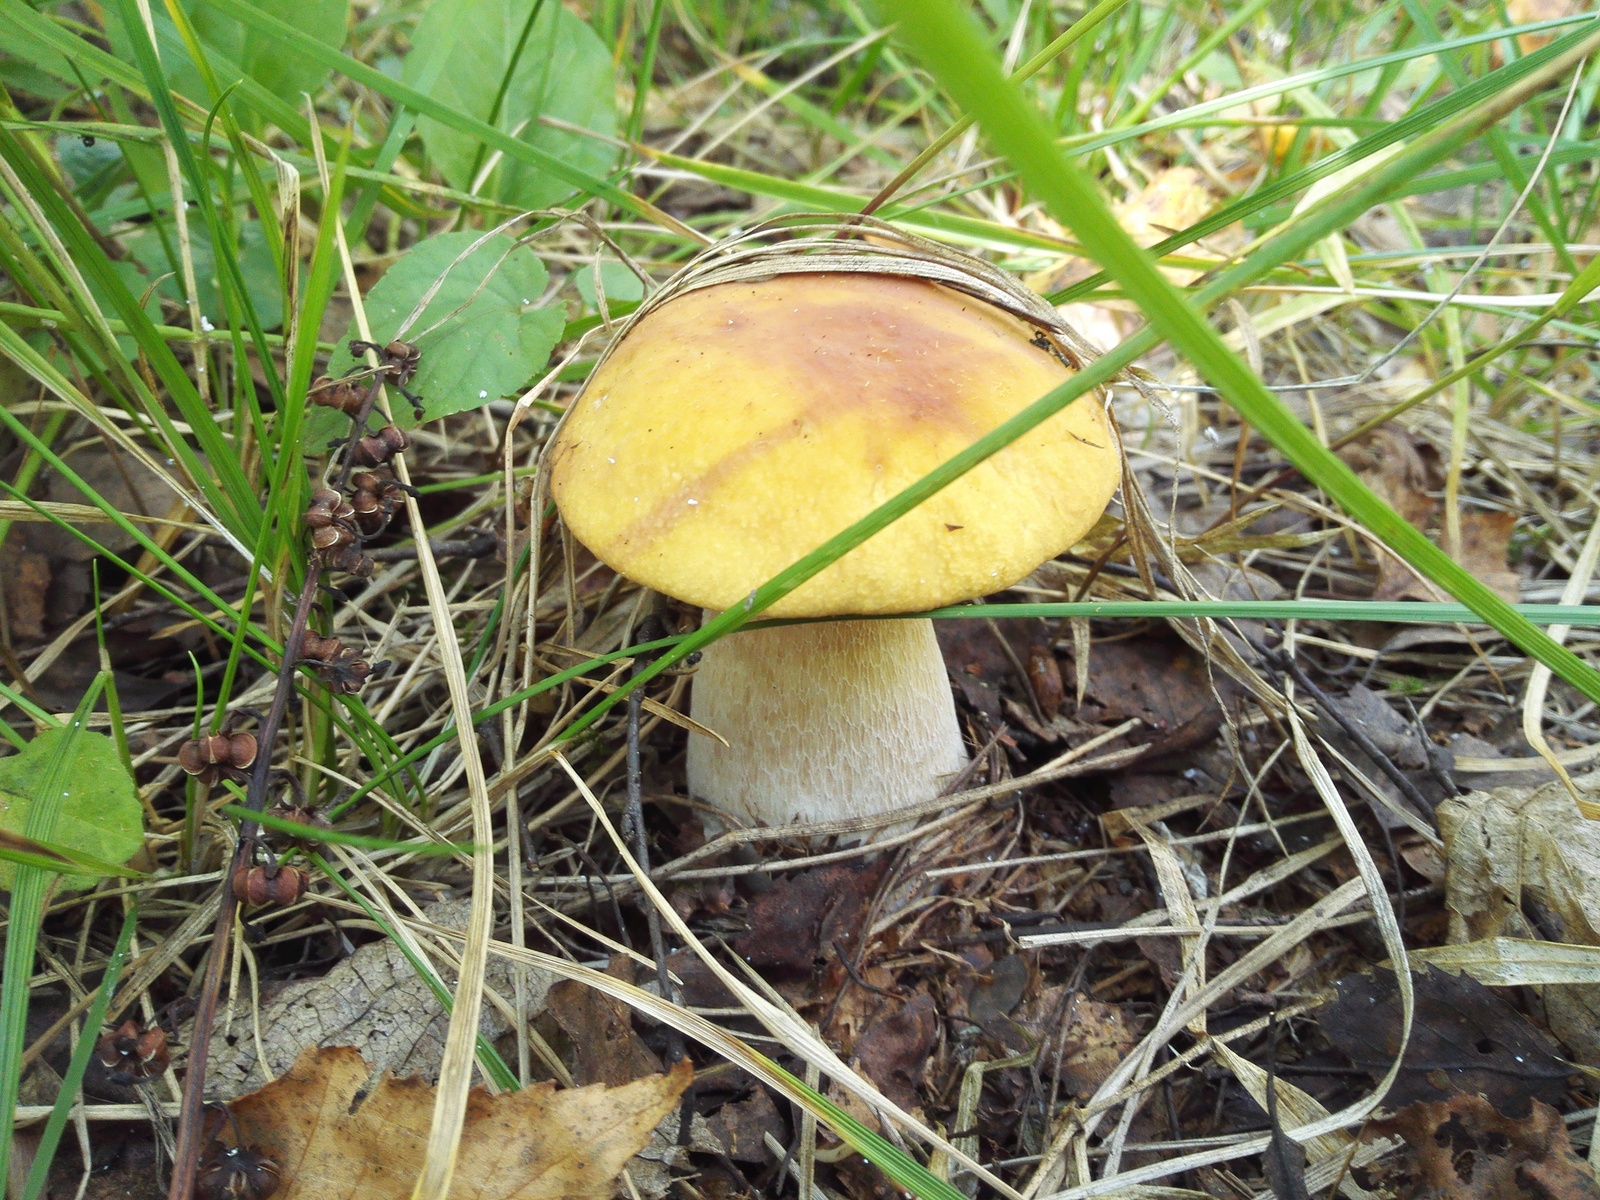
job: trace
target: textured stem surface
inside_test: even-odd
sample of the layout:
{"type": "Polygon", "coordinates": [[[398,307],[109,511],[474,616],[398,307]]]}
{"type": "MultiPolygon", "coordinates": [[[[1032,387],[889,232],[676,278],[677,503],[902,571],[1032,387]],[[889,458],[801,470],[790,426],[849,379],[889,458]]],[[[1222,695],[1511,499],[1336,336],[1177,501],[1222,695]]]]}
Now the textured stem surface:
{"type": "Polygon", "coordinates": [[[707,736],[691,733],[687,764],[690,792],[744,820],[772,826],[881,814],[936,798],[948,776],[965,765],[966,754],[940,649],[930,620],[877,620],[808,624],[736,633],[707,647],[693,686],[692,717],[728,740],[726,749],[707,736]]]}

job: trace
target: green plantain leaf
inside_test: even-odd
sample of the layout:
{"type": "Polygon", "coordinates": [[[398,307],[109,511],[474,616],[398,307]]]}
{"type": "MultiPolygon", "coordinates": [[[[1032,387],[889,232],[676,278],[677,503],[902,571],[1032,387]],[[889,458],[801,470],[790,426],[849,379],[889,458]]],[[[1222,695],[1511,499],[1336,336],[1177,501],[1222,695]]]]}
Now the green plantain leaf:
{"type": "MultiPolygon", "coordinates": [[[[283,289],[261,221],[251,218],[239,222],[239,244],[236,255],[240,272],[264,331],[282,327],[283,289]]],[[[167,220],[159,231],[153,223],[144,225],[123,239],[132,259],[146,272],[147,278],[137,284],[125,261],[113,264],[138,297],[151,282],[157,280],[156,295],[179,302],[183,300],[182,283],[167,255],[166,244],[177,244],[174,224],[167,220]]],[[[188,226],[200,308],[203,317],[219,327],[227,323],[216,257],[206,225],[192,219],[188,226]]]]}
{"type": "MultiPolygon", "coordinates": [[[[547,283],[547,271],[535,254],[503,234],[494,236],[458,263],[454,260],[482,236],[469,231],[437,235],[418,244],[391,266],[366,297],[366,309],[374,339],[381,344],[398,335],[416,343],[421,351],[419,370],[407,387],[425,401],[424,421],[472,409],[515,392],[542,368],[564,328],[564,314],[553,308],[537,307],[547,283]],[[401,336],[399,331],[420,300],[443,276],[443,281],[420,317],[401,336]]],[[[320,452],[330,436],[341,436],[347,428],[344,418],[325,408],[307,412],[307,451],[320,452]],[[337,418],[332,426],[314,418],[321,412],[337,418]]],[[[329,361],[328,374],[339,375],[360,364],[348,351],[348,340],[360,335],[352,326],[329,361]]],[[[410,407],[397,397],[392,407],[400,425],[415,423],[410,407]]]]}
{"type": "MultiPolygon", "coordinates": [[[[51,772],[52,758],[64,738],[72,737],[65,762],[53,775],[63,783],[50,844],[82,857],[79,862],[123,863],[141,848],[143,836],[142,810],[132,782],[111,739],[104,734],[60,728],[41,732],[18,753],[0,760],[0,829],[24,836],[30,812],[51,772]]],[[[10,890],[15,868],[11,862],[0,861],[0,887],[10,890]]],[[[60,887],[85,887],[90,881],[81,873],[63,877],[60,887]]]]}
{"type": "MultiPolygon", "coordinates": [[[[298,108],[302,93],[317,91],[328,77],[329,69],[292,52],[281,40],[265,32],[245,26],[206,3],[187,0],[184,5],[203,43],[223,54],[273,94],[298,108]]],[[[340,48],[345,41],[350,12],[350,0],[276,0],[272,8],[276,15],[330,48],[340,48]]],[[[196,70],[186,61],[173,63],[173,89],[199,99],[207,94],[196,70]]]]}
{"type": "MultiPolygon", "coordinates": [[[[614,72],[611,55],[592,29],[557,0],[436,0],[423,15],[412,40],[419,47],[449,40],[448,58],[430,82],[423,82],[423,55],[407,57],[403,80],[453,109],[493,125],[587,173],[602,176],[614,166],[619,150],[607,141],[539,123],[543,116],[611,138],[617,129],[614,72]]],[[[485,146],[477,137],[424,116],[417,125],[427,151],[451,185],[467,191],[487,160],[485,146]]],[[[569,194],[572,185],[527,163],[503,159],[494,168],[479,195],[530,209],[551,205],[569,194]]]]}

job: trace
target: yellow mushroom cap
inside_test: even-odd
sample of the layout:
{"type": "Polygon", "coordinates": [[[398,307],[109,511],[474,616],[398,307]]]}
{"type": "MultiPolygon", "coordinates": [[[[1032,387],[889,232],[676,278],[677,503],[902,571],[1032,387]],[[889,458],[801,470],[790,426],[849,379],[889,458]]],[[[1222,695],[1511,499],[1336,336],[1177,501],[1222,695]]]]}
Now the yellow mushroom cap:
{"type": "MultiPolygon", "coordinates": [[[[997,308],[937,284],[883,274],[801,273],[690,290],[643,316],[594,372],[559,433],[552,454],[552,492],[571,531],[600,559],[634,581],[704,608],[727,608],[1059,384],[1070,374],[1053,354],[1033,343],[1029,326],[997,308]]],[[[983,595],[1008,586],[1075,543],[1102,514],[1120,479],[1119,456],[1100,399],[1082,397],[824,570],[766,611],[773,616],[829,616],[916,611],[983,595]]]]}

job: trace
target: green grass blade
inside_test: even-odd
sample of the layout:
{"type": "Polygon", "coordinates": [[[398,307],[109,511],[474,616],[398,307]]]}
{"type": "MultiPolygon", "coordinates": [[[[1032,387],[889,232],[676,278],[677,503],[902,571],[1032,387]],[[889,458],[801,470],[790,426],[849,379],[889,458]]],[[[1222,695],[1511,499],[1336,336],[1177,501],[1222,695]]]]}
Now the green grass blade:
{"type": "Polygon", "coordinates": [[[218,280],[230,327],[237,328],[240,316],[250,333],[259,365],[275,406],[281,409],[284,399],[283,384],[255,308],[246,288],[238,255],[230,250],[236,243],[218,211],[207,174],[202,171],[153,44],[140,17],[135,0],[122,0],[120,7],[125,30],[146,83],[146,88],[207,228],[221,273],[218,280]]]}
{"type": "MultiPolygon", "coordinates": [[[[1301,193],[1313,183],[1393,145],[1425,135],[1451,119],[1500,94],[1572,48],[1587,35],[1580,29],[1475,80],[1293,173],[1264,186],[1232,202],[1188,228],[1153,244],[1149,252],[1159,258],[1301,193]]],[[[1414,176],[1400,195],[1420,194],[1495,178],[1493,167],[1488,166],[1441,173],[1420,181],[1414,176]]],[[[1102,271],[1046,297],[1054,304],[1066,303],[1096,290],[1109,280],[1108,272],[1102,271]]],[[[1074,146],[1074,153],[1082,153],[1151,132],[1151,124],[1099,137],[1074,146]]]]}
{"type": "MultiPolygon", "coordinates": [[[[1272,442],[1299,470],[1418,571],[1464,603],[1526,653],[1540,661],[1592,699],[1600,701],[1600,673],[1545,634],[1379,499],[1342,460],[1328,451],[1304,424],[1276,399],[1119,225],[1091,181],[1059,152],[1041,115],[1007,82],[988,53],[979,30],[953,0],[881,0],[885,14],[901,21],[901,35],[914,46],[949,93],[978,119],[994,146],[1008,158],[1057,220],[1073,230],[1153,324],[1224,395],[1246,421],[1272,442]]],[[[1600,32],[1592,29],[1570,53],[1574,63],[1600,44],[1600,32]]],[[[1564,68],[1567,56],[1554,60],[1564,68]]]]}
{"type": "Polygon", "coordinates": [[[391,850],[415,855],[432,856],[463,854],[470,855],[475,848],[469,843],[437,842],[399,840],[353,834],[334,829],[317,829],[274,815],[270,811],[257,813],[234,804],[226,804],[221,807],[222,812],[239,820],[251,820],[267,829],[302,838],[309,842],[343,845],[372,850],[391,850]]]}
{"type": "Polygon", "coordinates": [[[84,1019],[84,1026],[60,1085],[58,1096],[41,1136],[22,1194],[24,1200],[36,1200],[43,1195],[54,1156],[67,1123],[117,983],[126,961],[138,915],[137,905],[130,905],[94,998],[84,1019]]]}
{"type": "MultiPolygon", "coordinates": [[[[309,859],[352,900],[362,908],[368,916],[402,953],[415,971],[433,993],[448,1016],[453,1006],[453,996],[434,971],[430,963],[418,958],[404,939],[400,938],[386,919],[359,891],[354,888],[319,855],[311,853],[309,859]]],[[[516,1076],[489,1040],[480,1033],[476,1040],[476,1052],[480,1067],[502,1090],[515,1091],[521,1086],[516,1076]]]]}
{"type": "MultiPolygon", "coordinates": [[[[79,270],[108,297],[210,461],[204,465],[183,436],[179,434],[158,397],[153,395],[114,347],[107,351],[108,368],[123,371],[130,390],[140,398],[144,414],[160,428],[163,441],[210,503],[216,516],[237,535],[254,531],[260,511],[234,451],[215,424],[188,375],[112,265],[98,241],[80,222],[22,149],[9,129],[0,128],[0,150],[58,235],[79,270]]],[[[23,344],[23,356],[7,354],[44,381],[23,359],[40,357],[23,344]]],[[[91,297],[79,297],[85,306],[95,303],[91,297]]]]}
{"type": "Polygon", "coordinates": [[[0,859],[11,862],[61,874],[81,875],[97,877],[107,876],[148,877],[147,873],[118,864],[114,864],[45,840],[29,838],[0,829],[0,859]]]}
{"type": "MultiPolygon", "coordinates": [[[[15,36],[51,50],[91,79],[106,79],[146,99],[144,78],[136,67],[101,49],[18,0],[0,0],[0,27],[14,31],[15,36]]],[[[240,80],[239,95],[262,116],[300,141],[306,140],[306,121],[293,107],[283,102],[235,66],[228,64],[225,73],[240,80]]],[[[70,73],[56,73],[71,86],[78,86],[79,81],[70,73]]],[[[182,46],[172,47],[175,53],[182,53],[182,46]]],[[[163,41],[162,50],[167,53],[169,46],[163,41]]]]}
{"type": "MultiPolygon", "coordinates": [[[[1208,619],[1263,619],[1371,622],[1440,625],[1462,623],[1479,624],[1482,619],[1464,604],[1444,602],[1395,602],[1300,599],[1293,600],[1105,601],[1014,603],[950,606],[912,615],[939,619],[1017,617],[1059,618],[1208,619]]],[[[1536,625],[1570,624],[1576,627],[1600,627],[1600,605],[1562,605],[1528,604],[1515,606],[1520,615],[1536,625]]]]}
{"type": "Polygon", "coordinates": [[[966,1194],[933,1174],[914,1159],[862,1124],[837,1105],[765,1056],[752,1049],[748,1053],[774,1075],[785,1080],[814,1110],[821,1119],[854,1150],[878,1168],[896,1184],[921,1200],[968,1200],[966,1194]]]}

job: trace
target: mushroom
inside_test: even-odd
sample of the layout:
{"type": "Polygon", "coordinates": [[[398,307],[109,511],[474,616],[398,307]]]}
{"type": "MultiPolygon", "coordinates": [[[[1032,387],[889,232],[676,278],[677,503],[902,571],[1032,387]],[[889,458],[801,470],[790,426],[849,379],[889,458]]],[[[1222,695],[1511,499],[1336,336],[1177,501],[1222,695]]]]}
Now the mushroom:
{"type": "MultiPolygon", "coordinates": [[[[1068,368],[1034,328],[1004,310],[949,287],[896,273],[797,272],[690,288],[642,312],[596,369],[553,442],[552,493],[572,534],[621,575],[707,610],[723,610],[1068,378],[1068,368]]],[[[775,826],[888,813],[934,799],[968,759],[933,624],[925,618],[800,623],[738,632],[707,647],[692,688],[692,717],[727,741],[691,733],[686,767],[690,792],[739,819],[775,826]]],[[[1102,514],[1120,480],[1120,457],[1100,399],[1088,395],[1071,404],[780,599],[764,615],[776,618],[863,617],[920,611],[1002,590],[1077,542],[1102,514]]]]}

